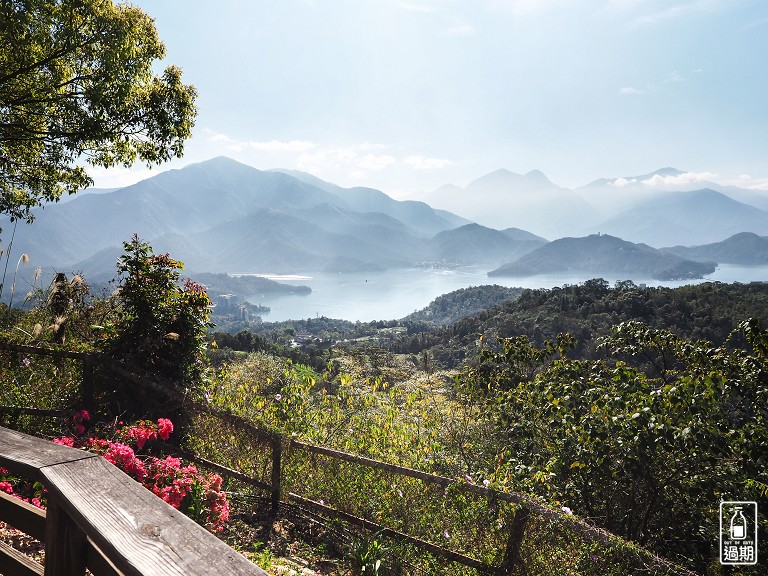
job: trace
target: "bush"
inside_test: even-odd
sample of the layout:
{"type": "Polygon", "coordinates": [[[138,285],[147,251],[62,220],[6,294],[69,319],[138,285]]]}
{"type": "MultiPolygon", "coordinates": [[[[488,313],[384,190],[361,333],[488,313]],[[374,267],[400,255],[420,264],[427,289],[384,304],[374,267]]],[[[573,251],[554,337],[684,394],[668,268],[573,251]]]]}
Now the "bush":
{"type": "MultiPolygon", "coordinates": [[[[107,352],[125,368],[135,373],[140,373],[165,385],[186,391],[198,389],[206,373],[207,365],[205,332],[208,327],[211,302],[203,285],[189,280],[180,285],[180,272],[184,265],[167,254],[156,255],[150,246],[134,236],[131,241],[124,243],[125,254],[119,259],[120,286],[115,296],[117,308],[116,318],[105,327],[104,346],[107,352]]],[[[123,394],[121,408],[141,418],[152,413],[152,406],[140,399],[145,395],[123,394]]]]}

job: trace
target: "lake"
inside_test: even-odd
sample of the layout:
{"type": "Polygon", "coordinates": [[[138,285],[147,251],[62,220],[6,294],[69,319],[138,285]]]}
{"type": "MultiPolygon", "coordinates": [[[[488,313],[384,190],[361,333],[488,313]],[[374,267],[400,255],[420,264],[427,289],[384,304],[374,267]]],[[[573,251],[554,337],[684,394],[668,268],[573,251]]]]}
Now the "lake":
{"type": "MultiPolygon", "coordinates": [[[[312,318],[322,316],[353,321],[363,321],[399,319],[426,306],[438,296],[461,288],[492,284],[510,287],[537,288],[561,287],[567,284],[576,284],[597,276],[561,275],[543,275],[524,278],[488,278],[485,269],[446,270],[415,268],[379,272],[293,275],[252,274],[291,284],[302,284],[313,288],[309,295],[257,294],[247,298],[250,303],[270,306],[271,312],[262,316],[265,321],[280,321],[312,318]]],[[[703,280],[671,281],[631,278],[637,284],[645,283],[649,286],[673,287],[709,281],[748,283],[754,281],[768,281],[768,266],[747,267],[721,264],[716,271],[703,280]]],[[[628,279],[614,276],[602,275],[612,286],[615,281],[628,279]]]]}

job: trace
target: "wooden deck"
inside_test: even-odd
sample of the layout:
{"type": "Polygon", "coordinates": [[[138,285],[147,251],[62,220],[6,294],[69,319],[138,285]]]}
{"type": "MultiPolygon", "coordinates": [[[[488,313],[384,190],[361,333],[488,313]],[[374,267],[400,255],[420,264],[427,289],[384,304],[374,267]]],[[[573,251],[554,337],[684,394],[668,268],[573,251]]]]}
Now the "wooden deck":
{"type": "Polygon", "coordinates": [[[241,576],[267,576],[265,572],[190,519],[157,497],[100,456],[54,443],[0,427],[0,465],[14,473],[42,483],[48,489],[48,508],[46,513],[15,498],[0,493],[0,519],[45,543],[45,569],[6,546],[0,546],[0,573],[7,576],[43,574],[47,576],[82,576],[87,566],[95,576],[119,575],[130,576],[214,575],[241,576]]]}

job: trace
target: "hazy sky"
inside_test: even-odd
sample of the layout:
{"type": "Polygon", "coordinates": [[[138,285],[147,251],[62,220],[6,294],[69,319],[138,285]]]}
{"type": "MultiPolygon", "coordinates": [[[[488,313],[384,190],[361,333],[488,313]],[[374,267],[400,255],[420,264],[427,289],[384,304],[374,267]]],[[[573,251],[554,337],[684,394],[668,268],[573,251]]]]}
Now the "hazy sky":
{"type": "MultiPolygon", "coordinates": [[[[601,177],[632,176],[671,166],[715,180],[768,189],[768,2],[762,0],[365,0],[144,0],[135,2],[153,17],[168,51],[167,62],[179,65],[199,92],[199,117],[185,157],[172,168],[224,154],[261,169],[284,168],[304,170],[343,186],[368,185],[398,197],[420,194],[447,183],[463,185],[499,167],[522,173],[538,168],[559,184],[573,188],[601,177]]],[[[121,185],[150,175],[143,169],[130,171],[93,172],[99,186],[121,185]]]]}

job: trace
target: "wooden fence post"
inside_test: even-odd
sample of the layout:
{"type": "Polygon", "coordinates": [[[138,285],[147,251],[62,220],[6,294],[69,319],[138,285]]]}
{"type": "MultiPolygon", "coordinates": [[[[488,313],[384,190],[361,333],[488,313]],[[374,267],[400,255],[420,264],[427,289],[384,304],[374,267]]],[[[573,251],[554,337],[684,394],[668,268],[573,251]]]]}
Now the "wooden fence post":
{"type": "Polygon", "coordinates": [[[523,539],[526,526],[530,513],[529,507],[521,505],[515,513],[509,531],[507,544],[503,560],[498,569],[498,575],[509,575],[513,574],[513,570],[520,574],[524,574],[524,570],[514,570],[521,565],[520,549],[523,539]]]}
{"type": "Polygon", "coordinates": [[[83,576],[85,572],[88,541],[85,534],[59,505],[56,497],[49,493],[46,516],[45,567],[44,576],[83,576]]]}
{"type": "Polygon", "coordinates": [[[271,482],[271,512],[273,516],[277,514],[281,496],[281,482],[282,436],[276,433],[272,439],[272,459],[271,482]]]}
{"type": "Polygon", "coordinates": [[[94,406],[94,397],[93,374],[94,360],[93,353],[88,352],[83,355],[82,360],[82,399],[83,407],[92,413],[94,406]]]}

